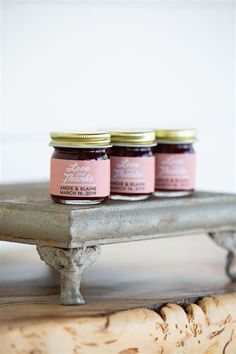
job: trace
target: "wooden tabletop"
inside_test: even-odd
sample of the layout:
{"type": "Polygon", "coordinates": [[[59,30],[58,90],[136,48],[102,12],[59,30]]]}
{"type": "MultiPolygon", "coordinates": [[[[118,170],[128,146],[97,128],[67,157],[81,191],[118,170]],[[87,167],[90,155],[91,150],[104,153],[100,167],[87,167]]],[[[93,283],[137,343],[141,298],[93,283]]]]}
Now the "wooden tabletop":
{"type": "Polygon", "coordinates": [[[48,185],[44,183],[0,186],[0,240],[15,241],[23,243],[66,248],[73,248],[83,246],[125,242],[136,240],[144,240],[156,238],[214,232],[219,231],[236,230],[236,196],[228,194],[197,192],[190,197],[165,199],[152,197],[148,200],[136,202],[112,201],[96,206],[72,206],[56,204],[51,201],[48,190],[48,185]]]}
{"type": "Polygon", "coordinates": [[[121,244],[104,246],[99,260],[86,271],[82,283],[82,293],[86,298],[86,305],[78,306],[59,306],[59,277],[53,270],[40,261],[33,246],[22,245],[17,249],[13,248],[14,243],[0,243],[0,309],[1,325],[8,325],[23,321],[50,318],[61,318],[103,315],[121,310],[145,307],[152,309],[157,309],[163,304],[170,302],[180,303],[193,302],[200,297],[207,295],[236,292],[236,283],[231,283],[224,273],[224,265],[226,252],[213,243],[210,239],[203,235],[198,235],[180,238],[134,242],[129,244],[121,244]],[[3,248],[4,244],[8,245],[7,249],[3,248]]]}

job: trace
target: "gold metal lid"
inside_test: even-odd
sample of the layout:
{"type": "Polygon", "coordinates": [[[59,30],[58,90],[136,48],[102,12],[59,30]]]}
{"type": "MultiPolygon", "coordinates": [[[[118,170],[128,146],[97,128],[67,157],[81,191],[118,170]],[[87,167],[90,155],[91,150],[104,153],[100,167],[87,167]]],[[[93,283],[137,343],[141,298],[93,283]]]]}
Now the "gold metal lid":
{"type": "Polygon", "coordinates": [[[50,146],[59,147],[106,147],[110,146],[111,142],[111,138],[110,133],[104,132],[96,131],[94,132],[76,132],[72,133],[60,132],[51,132],[50,137],[51,137],[50,146]]]}
{"type": "Polygon", "coordinates": [[[141,146],[151,145],[155,144],[155,131],[150,130],[136,131],[131,131],[126,130],[128,131],[115,131],[111,132],[111,141],[112,145],[129,146],[129,145],[136,146],[142,145],[141,146]]]}
{"type": "Polygon", "coordinates": [[[163,142],[161,141],[172,142],[192,142],[196,140],[197,132],[197,130],[195,129],[178,129],[172,130],[166,129],[168,130],[156,130],[156,136],[157,142],[163,142]]]}

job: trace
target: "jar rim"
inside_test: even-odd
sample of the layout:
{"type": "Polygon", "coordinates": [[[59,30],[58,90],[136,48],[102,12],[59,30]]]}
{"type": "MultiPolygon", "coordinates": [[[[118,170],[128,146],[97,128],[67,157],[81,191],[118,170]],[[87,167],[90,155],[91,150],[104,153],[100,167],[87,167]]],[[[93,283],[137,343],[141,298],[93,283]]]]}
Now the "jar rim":
{"type": "Polygon", "coordinates": [[[156,139],[157,145],[162,144],[167,144],[171,145],[178,144],[192,144],[196,142],[197,140],[198,139],[188,140],[170,140],[158,139],[157,141],[156,139]]]}
{"type": "Polygon", "coordinates": [[[77,146],[73,145],[74,146],[70,145],[53,145],[50,143],[49,142],[49,146],[51,146],[55,148],[66,148],[71,149],[69,148],[74,149],[107,149],[112,147],[113,145],[109,144],[111,145],[78,145],[80,146],[76,145],[77,146]]]}

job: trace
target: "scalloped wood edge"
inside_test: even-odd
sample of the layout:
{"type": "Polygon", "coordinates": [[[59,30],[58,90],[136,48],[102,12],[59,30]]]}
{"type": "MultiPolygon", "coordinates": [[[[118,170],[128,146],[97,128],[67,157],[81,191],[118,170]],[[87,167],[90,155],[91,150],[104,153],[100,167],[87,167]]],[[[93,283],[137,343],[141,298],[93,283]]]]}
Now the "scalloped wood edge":
{"type": "Polygon", "coordinates": [[[236,294],[228,294],[226,295],[205,297],[196,304],[190,304],[185,309],[181,306],[174,304],[167,304],[158,312],[144,308],[124,311],[109,315],[96,317],[72,318],[60,318],[26,322],[22,321],[7,327],[0,327],[0,340],[1,354],[100,354],[182,354],[219,354],[236,354],[236,294]]]}

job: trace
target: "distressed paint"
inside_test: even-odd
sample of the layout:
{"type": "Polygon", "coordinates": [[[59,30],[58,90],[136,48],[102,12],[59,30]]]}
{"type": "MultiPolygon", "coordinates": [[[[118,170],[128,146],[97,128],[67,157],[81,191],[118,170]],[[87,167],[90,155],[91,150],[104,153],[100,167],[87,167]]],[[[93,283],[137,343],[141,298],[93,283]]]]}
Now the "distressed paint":
{"type": "Polygon", "coordinates": [[[69,250],[51,247],[38,246],[37,249],[41,259],[51,266],[60,273],[61,279],[61,293],[60,300],[61,304],[66,305],[71,305],[84,304],[84,300],[80,292],[80,284],[83,271],[91,264],[96,261],[100,253],[100,246],[78,248],[69,250]]]}
{"type": "Polygon", "coordinates": [[[181,198],[166,199],[153,197],[146,201],[132,202],[111,200],[106,203],[95,206],[72,206],[56,204],[51,201],[48,194],[48,184],[37,184],[6,186],[0,187],[0,240],[4,240],[46,246],[65,248],[75,248],[87,245],[98,245],[175,236],[236,230],[236,195],[202,192],[196,192],[192,196],[181,198]]]}
{"type": "Polygon", "coordinates": [[[236,232],[231,231],[233,232],[222,232],[210,233],[210,237],[221,247],[226,249],[228,252],[227,260],[226,265],[226,272],[229,277],[232,281],[236,281],[236,232]]]}

